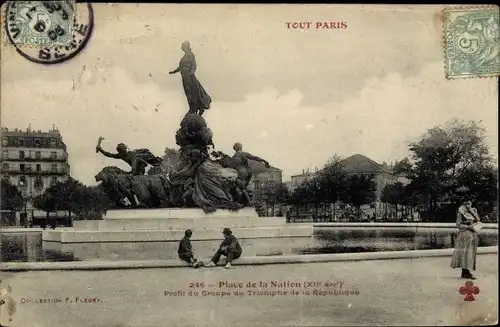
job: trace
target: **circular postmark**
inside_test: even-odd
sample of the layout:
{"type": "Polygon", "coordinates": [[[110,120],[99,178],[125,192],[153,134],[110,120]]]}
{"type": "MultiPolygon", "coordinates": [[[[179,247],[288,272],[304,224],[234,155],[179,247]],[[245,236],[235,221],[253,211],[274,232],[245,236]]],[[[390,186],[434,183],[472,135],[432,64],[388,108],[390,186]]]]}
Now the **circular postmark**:
{"type": "Polygon", "coordinates": [[[9,1],[6,6],[5,29],[7,38],[21,56],[33,62],[45,64],[54,64],[63,62],[72,58],[82,51],[91,37],[94,22],[93,11],[91,4],[67,0],[65,1],[9,1]]]}

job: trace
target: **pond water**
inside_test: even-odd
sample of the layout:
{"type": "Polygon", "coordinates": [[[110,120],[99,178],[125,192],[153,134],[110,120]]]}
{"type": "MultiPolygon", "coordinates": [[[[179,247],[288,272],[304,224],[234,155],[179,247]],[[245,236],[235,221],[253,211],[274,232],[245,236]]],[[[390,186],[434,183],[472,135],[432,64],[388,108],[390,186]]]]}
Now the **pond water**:
{"type": "MultiPolygon", "coordinates": [[[[387,228],[341,228],[315,227],[313,237],[264,239],[240,239],[245,256],[254,256],[301,254],[340,253],[416,250],[453,248],[456,233],[444,228],[424,228],[416,230],[387,228]]],[[[27,233],[0,233],[0,262],[69,261],[92,260],[131,260],[170,259],[177,258],[177,242],[111,243],[62,244],[42,241],[41,233],[35,232],[27,233]]],[[[221,241],[193,241],[193,247],[199,257],[210,257],[221,241]]],[[[481,231],[479,246],[498,246],[498,232],[495,228],[481,231]]]]}

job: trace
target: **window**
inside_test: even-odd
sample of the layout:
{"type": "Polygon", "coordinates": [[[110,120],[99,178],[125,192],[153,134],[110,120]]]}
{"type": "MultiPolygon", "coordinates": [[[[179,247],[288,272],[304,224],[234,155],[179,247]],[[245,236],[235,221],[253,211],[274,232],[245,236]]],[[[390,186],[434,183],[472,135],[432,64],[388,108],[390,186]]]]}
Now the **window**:
{"type": "Polygon", "coordinates": [[[51,154],[51,159],[56,159],[57,157],[57,153],[54,151],[52,151],[51,154]]]}
{"type": "Polygon", "coordinates": [[[56,144],[56,139],[51,139],[50,142],[51,146],[54,147],[55,147],[57,143],[56,144]]]}
{"type": "Polygon", "coordinates": [[[9,150],[3,150],[2,153],[2,158],[7,159],[9,158],[8,151],[9,150]]]}
{"type": "Polygon", "coordinates": [[[41,139],[37,138],[35,140],[35,146],[41,146],[42,144],[42,143],[41,139]]]}
{"type": "Polygon", "coordinates": [[[19,167],[20,167],[20,171],[23,172],[26,170],[26,165],[24,164],[20,164],[19,167]]]}
{"type": "Polygon", "coordinates": [[[2,140],[2,144],[3,146],[7,146],[8,145],[8,141],[7,137],[3,137],[2,140]]]}
{"type": "Polygon", "coordinates": [[[51,179],[51,184],[56,184],[58,181],[56,176],[52,176],[51,179]]]}
{"type": "Polygon", "coordinates": [[[51,166],[52,172],[56,172],[57,170],[57,164],[52,164],[52,168],[51,166]]]}
{"type": "Polygon", "coordinates": [[[24,159],[25,157],[25,152],[23,151],[19,151],[19,157],[20,159],[24,159]]]}
{"type": "Polygon", "coordinates": [[[43,186],[43,181],[42,177],[36,177],[34,184],[34,187],[38,189],[39,189],[43,188],[44,184],[43,186]]]}
{"type": "Polygon", "coordinates": [[[4,170],[8,171],[9,169],[9,164],[7,163],[3,163],[2,168],[2,170],[4,170]]]}
{"type": "Polygon", "coordinates": [[[23,138],[19,138],[18,141],[20,146],[24,146],[25,144],[25,139],[23,138]]]}
{"type": "Polygon", "coordinates": [[[41,159],[41,152],[40,151],[36,151],[35,154],[35,158],[37,159],[41,159]]]}
{"type": "Polygon", "coordinates": [[[36,172],[41,172],[41,165],[40,164],[36,164],[36,172]]]}
{"type": "Polygon", "coordinates": [[[19,179],[19,186],[27,186],[26,176],[20,176],[19,179]]]}

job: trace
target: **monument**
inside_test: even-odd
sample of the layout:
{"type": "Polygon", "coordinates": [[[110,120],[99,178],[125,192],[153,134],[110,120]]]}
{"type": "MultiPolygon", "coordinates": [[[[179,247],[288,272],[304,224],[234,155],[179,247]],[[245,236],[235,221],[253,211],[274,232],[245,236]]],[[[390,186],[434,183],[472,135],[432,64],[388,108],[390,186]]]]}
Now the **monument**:
{"type": "Polygon", "coordinates": [[[196,63],[187,40],[181,47],[186,53],[177,69],[169,73],[181,72],[183,84],[190,110],[183,118],[175,135],[180,155],[175,167],[168,173],[161,169],[161,159],[146,149],[129,150],[125,144],[118,144],[116,153],[108,153],[100,147],[104,138],[99,137],[96,151],[108,157],[123,160],[129,164],[132,169],[128,172],[113,166],[104,167],[95,177],[96,181],[101,182],[114,204],[107,212],[103,220],[83,220],[74,222],[74,227],[70,229],[43,231],[44,248],[73,253],[76,259],[129,259],[133,258],[154,259],[177,258],[176,248],[186,229],[193,230],[192,242],[198,256],[209,256],[217,250],[223,228],[231,228],[241,241],[245,256],[293,253],[294,247],[303,248],[312,236],[312,225],[287,225],[285,217],[259,217],[252,203],[247,187],[252,176],[247,160],[263,162],[269,168],[269,163],[261,158],[244,151],[241,143],[235,143],[233,157],[215,149],[211,131],[202,115],[204,111],[210,108],[211,99],[194,75],[196,63]],[[147,166],[155,167],[154,174],[145,174],[147,166]]]}

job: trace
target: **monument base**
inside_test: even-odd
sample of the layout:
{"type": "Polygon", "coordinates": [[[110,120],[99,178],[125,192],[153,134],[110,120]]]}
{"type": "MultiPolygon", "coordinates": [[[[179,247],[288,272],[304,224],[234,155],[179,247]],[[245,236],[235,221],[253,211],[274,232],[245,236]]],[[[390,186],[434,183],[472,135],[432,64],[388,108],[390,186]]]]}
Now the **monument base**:
{"type": "Polygon", "coordinates": [[[133,210],[113,210],[108,212],[103,220],[90,220],[74,221],[74,228],[67,228],[43,231],[42,237],[44,249],[70,254],[77,260],[91,260],[95,259],[116,260],[172,259],[177,257],[178,243],[184,237],[185,229],[191,229],[193,233],[191,239],[195,254],[203,258],[213,255],[223,240],[222,228],[230,228],[239,240],[245,256],[251,256],[285,254],[294,254],[301,249],[306,248],[312,242],[313,226],[309,224],[305,225],[298,224],[288,225],[285,217],[259,217],[254,208],[245,208],[238,211],[221,210],[205,215],[201,209],[155,209],[133,210]]]}

